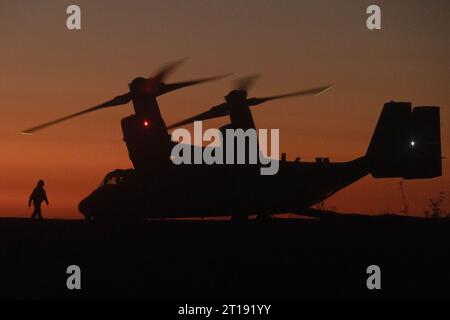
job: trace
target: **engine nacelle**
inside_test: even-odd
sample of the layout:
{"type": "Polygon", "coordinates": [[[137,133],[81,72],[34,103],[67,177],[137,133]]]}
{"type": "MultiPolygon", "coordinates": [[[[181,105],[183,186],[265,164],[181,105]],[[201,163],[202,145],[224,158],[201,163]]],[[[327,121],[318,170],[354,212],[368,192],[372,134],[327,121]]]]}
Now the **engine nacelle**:
{"type": "Polygon", "coordinates": [[[131,160],[135,169],[139,171],[150,171],[154,173],[166,168],[170,160],[171,140],[164,126],[160,124],[151,122],[152,121],[147,118],[135,115],[133,115],[122,119],[122,129],[130,160],[131,160]]]}

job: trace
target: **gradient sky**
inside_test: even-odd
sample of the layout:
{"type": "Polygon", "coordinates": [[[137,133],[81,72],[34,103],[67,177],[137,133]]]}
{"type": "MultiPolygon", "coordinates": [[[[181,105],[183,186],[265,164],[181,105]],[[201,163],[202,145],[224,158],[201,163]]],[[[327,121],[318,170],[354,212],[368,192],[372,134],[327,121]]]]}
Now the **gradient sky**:
{"type": "MultiPolygon", "coordinates": [[[[131,105],[98,112],[29,136],[20,135],[19,131],[30,126],[95,105],[127,91],[127,84],[137,76],[148,76],[163,63],[183,57],[191,57],[190,61],[171,76],[171,81],[231,72],[243,75],[258,73],[263,75],[250,93],[256,96],[275,94],[332,83],[335,88],[326,95],[273,102],[253,111],[258,128],[280,128],[281,148],[290,159],[300,156],[306,161],[318,156],[328,156],[333,161],[345,161],[364,155],[384,103],[391,100],[411,102],[415,105],[441,105],[443,156],[450,156],[450,89],[450,4],[449,0],[331,1],[269,0],[223,1],[200,0],[156,1],[117,0],[101,1],[14,1],[0,0],[0,95],[2,99],[0,135],[0,216],[27,216],[32,212],[26,206],[29,194],[39,178],[45,179],[51,207],[44,209],[44,217],[80,218],[76,204],[97,186],[105,174],[113,169],[131,167],[120,129],[120,119],[132,112],[131,105]],[[74,2],[82,8],[82,31],[66,30],[66,8],[74,2]],[[376,3],[382,8],[382,31],[369,31],[366,27],[366,7],[376,3]]],[[[402,203],[398,179],[375,180],[369,176],[337,194],[326,205],[344,212],[380,213],[401,211],[402,203]]],[[[227,80],[172,93],[158,100],[167,124],[202,111],[220,102],[231,85],[227,80]]],[[[448,160],[444,160],[444,176],[433,180],[405,181],[404,186],[412,213],[419,215],[426,209],[428,199],[443,191],[450,197],[450,181],[448,160]]],[[[223,124],[226,119],[212,121],[211,125],[223,124]]]]}

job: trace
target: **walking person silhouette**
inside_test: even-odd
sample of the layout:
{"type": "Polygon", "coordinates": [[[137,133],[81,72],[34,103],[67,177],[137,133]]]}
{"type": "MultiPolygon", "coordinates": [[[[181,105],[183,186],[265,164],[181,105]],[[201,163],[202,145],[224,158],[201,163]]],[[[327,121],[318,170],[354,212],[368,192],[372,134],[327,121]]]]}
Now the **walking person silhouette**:
{"type": "Polygon", "coordinates": [[[37,218],[41,220],[43,220],[42,214],[41,211],[41,206],[42,202],[46,201],[47,207],[49,204],[48,199],[46,193],[44,189],[44,184],[45,184],[43,180],[39,180],[36,187],[34,189],[29,198],[28,206],[30,207],[33,202],[34,210],[31,219],[37,218]]]}

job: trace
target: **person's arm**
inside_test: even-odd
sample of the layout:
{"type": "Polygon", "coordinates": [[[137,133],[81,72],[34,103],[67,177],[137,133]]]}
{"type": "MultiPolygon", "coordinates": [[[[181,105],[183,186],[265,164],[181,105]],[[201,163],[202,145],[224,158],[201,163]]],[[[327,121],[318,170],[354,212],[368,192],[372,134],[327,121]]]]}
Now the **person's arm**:
{"type": "Polygon", "coordinates": [[[48,207],[49,203],[46,192],[45,191],[44,189],[43,193],[44,191],[44,200],[46,203],[48,207]]]}
{"type": "Polygon", "coordinates": [[[32,202],[34,192],[33,191],[30,195],[28,203],[28,207],[30,207],[32,202]]]}

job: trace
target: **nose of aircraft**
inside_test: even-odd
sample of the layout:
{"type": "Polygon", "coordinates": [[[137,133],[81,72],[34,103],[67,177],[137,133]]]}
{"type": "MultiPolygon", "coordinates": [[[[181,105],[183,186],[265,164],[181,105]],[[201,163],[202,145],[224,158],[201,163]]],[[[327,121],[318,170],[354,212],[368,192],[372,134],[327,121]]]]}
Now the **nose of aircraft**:
{"type": "Polygon", "coordinates": [[[78,208],[79,212],[82,214],[88,219],[92,217],[92,203],[91,196],[88,196],[79,203],[78,208]]]}

